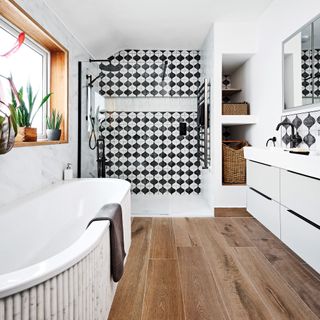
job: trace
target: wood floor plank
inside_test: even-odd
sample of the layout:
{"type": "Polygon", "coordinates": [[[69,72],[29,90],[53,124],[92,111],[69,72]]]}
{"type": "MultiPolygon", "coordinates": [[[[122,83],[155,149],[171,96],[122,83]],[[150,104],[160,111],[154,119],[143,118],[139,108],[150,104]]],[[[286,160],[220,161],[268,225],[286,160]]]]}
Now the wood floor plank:
{"type": "Polygon", "coordinates": [[[259,296],[246,275],[241,272],[234,260],[231,249],[223,236],[217,231],[215,223],[215,219],[197,219],[195,221],[204,250],[218,287],[227,309],[230,319],[235,320],[242,320],[246,319],[257,320],[268,320],[272,319],[271,314],[259,296]]]}
{"type": "Polygon", "coordinates": [[[240,230],[232,219],[228,218],[216,218],[215,221],[216,225],[218,229],[225,238],[229,245],[229,246],[234,247],[247,247],[254,246],[253,244],[247,236],[240,230]]]}
{"type": "Polygon", "coordinates": [[[299,320],[303,319],[314,320],[318,319],[315,315],[299,297],[287,284],[280,276],[278,273],[274,271],[271,265],[265,257],[260,252],[257,248],[239,248],[233,248],[238,262],[244,272],[246,272],[248,276],[270,311],[272,315],[272,319],[295,319],[299,320]]]}
{"type": "Polygon", "coordinates": [[[151,218],[134,218],[132,225],[132,242],[128,256],[124,274],[118,285],[109,316],[108,320],[139,320],[141,319],[146,280],[147,271],[150,247],[152,220],[151,218]]]}
{"type": "Polygon", "coordinates": [[[172,219],[168,218],[153,218],[152,227],[151,247],[150,256],[151,259],[176,259],[176,253],[175,242],[172,225],[172,219]]]}
{"type": "Polygon", "coordinates": [[[219,319],[224,316],[229,320],[274,320],[290,319],[313,320],[320,314],[320,275],[309,267],[277,238],[252,218],[225,218],[225,221],[214,218],[182,219],[175,225],[175,220],[169,219],[134,218],[132,225],[132,244],[129,252],[124,275],[119,283],[108,320],[160,320],[164,319],[185,320],[219,319]],[[249,241],[254,247],[238,247],[249,241]],[[219,297],[223,301],[219,304],[219,297]],[[153,253],[151,260],[151,249],[153,253]]]}
{"type": "Polygon", "coordinates": [[[291,287],[316,315],[320,315],[320,275],[306,265],[296,256],[290,253],[282,243],[275,239],[267,239],[263,238],[254,240],[254,243],[260,251],[268,260],[272,265],[291,287]]]}
{"type": "Polygon", "coordinates": [[[185,309],[185,320],[208,320],[213,319],[217,320],[222,319],[228,319],[226,310],[209,267],[201,247],[178,247],[178,258],[183,298],[185,309]]]}
{"type": "Polygon", "coordinates": [[[197,231],[192,219],[188,218],[175,218],[172,223],[173,225],[173,229],[175,237],[175,245],[178,247],[190,247],[199,246],[200,244],[200,240],[197,234],[197,231]]]}
{"type": "Polygon", "coordinates": [[[252,218],[232,218],[232,220],[242,232],[246,234],[246,235],[250,240],[259,239],[267,239],[269,238],[274,239],[275,237],[272,233],[259,223],[256,219],[252,218]]]}
{"type": "Polygon", "coordinates": [[[158,320],[184,320],[184,312],[180,282],[177,260],[165,259],[158,259],[154,260],[150,260],[148,268],[146,292],[143,307],[142,320],[149,320],[153,319],[158,320]]]}

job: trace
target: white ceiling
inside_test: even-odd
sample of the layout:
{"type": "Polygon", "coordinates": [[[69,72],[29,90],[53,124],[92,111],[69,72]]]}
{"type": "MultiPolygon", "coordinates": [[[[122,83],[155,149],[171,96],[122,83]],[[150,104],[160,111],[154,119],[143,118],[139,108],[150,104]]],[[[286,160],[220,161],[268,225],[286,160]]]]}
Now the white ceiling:
{"type": "Polygon", "coordinates": [[[121,49],[199,49],[213,21],[251,21],[257,19],[273,0],[152,0],[45,0],[49,7],[54,11],[67,27],[90,52],[96,58],[104,58],[121,49]]]}

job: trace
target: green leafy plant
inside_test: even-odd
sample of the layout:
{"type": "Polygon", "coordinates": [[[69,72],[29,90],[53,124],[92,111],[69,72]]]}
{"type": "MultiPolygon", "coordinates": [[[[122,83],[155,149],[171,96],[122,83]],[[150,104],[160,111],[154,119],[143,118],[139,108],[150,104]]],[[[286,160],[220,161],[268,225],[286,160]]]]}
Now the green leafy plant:
{"type": "Polygon", "coordinates": [[[7,105],[1,101],[0,100],[0,104],[4,106],[10,111],[9,116],[7,113],[0,110],[0,113],[3,115],[0,115],[0,126],[2,126],[5,121],[8,117],[10,117],[10,121],[15,133],[15,137],[16,136],[18,131],[18,127],[16,115],[16,111],[12,104],[7,105]]]}
{"type": "Polygon", "coordinates": [[[35,110],[35,103],[38,95],[37,92],[34,96],[32,87],[29,82],[26,87],[27,103],[25,102],[24,97],[24,91],[22,86],[18,91],[11,88],[12,101],[12,105],[16,112],[15,113],[16,120],[19,127],[31,127],[34,119],[36,115],[49,99],[52,93],[47,94],[41,101],[39,106],[35,110]]]}
{"type": "Polygon", "coordinates": [[[46,121],[47,129],[54,129],[59,130],[61,125],[62,119],[62,114],[61,114],[55,110],[52,110],[51,114],[50,115],[46,117],[46,121]]]}

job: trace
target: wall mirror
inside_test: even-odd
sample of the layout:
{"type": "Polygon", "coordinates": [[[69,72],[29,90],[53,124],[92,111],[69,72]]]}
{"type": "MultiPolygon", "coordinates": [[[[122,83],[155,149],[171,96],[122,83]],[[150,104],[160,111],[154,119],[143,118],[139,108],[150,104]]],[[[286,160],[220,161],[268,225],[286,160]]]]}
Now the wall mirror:
{"type": "Polygon", "coordinates": [[[283,108],[286,112],[291,109],[300,109],[312,106],[316,104],[320,104],[320,16],[299,30],[283,42],[283,108]]]}

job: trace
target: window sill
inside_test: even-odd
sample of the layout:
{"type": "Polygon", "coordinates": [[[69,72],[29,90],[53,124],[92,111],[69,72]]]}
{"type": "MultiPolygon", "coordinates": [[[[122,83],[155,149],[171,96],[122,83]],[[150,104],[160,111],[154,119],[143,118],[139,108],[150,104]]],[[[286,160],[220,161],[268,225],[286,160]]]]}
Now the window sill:
{"type": "Polygon", "coordinates": [[[40,146],[51,145],[66,144],[69,142],[65,140],[56,141],[40,140],[41,141],[31,142],[15,142],[14,147],[23,147],[40,146]]]}

